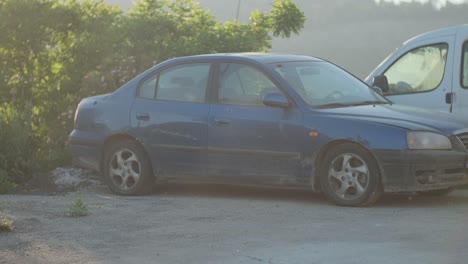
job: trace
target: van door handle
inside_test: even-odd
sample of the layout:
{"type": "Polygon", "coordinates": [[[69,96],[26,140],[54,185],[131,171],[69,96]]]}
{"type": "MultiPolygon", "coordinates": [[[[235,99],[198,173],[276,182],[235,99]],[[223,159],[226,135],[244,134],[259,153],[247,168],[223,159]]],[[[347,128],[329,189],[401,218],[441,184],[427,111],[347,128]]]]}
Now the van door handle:
{"type": "Polygon", "coordinates": [[[226,119],[219,118],[215,118],[214,120],[214,124],[219,126],[224,125],[229,125],[230,123],[230,121],[226,119]]]}
{"type": "Polygon", "coordinates": [[[148,113],[137,113],[136,116],[137,120],[145,121],[149,121],[150,119],[150,117],[148,113]]]}
{"type": "Polygon", "coordinates": [[[454,100],[453,101],[454,97],[454,93],[450,92],[451,93],[446,93],[445,100],[447,104],[452,104],[454,100]]]}

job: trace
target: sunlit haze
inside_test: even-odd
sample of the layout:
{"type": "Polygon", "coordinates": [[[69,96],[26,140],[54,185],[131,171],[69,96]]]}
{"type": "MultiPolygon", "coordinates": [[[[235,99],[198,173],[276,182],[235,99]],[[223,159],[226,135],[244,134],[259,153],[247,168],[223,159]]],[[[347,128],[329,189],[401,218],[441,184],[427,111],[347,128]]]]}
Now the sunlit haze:
{"type": "Polygon", "coordinates": [[[468,1],[466,0],[374,0],[376,3],[387,2],[393,3],[397,5],[401,4],[402,3],[407,3],[416,2],[424,4],[429,3],[431,3],[435,8],[439,9],[445,7],[448,3],[457,4],[468,3],[468,1]]]}

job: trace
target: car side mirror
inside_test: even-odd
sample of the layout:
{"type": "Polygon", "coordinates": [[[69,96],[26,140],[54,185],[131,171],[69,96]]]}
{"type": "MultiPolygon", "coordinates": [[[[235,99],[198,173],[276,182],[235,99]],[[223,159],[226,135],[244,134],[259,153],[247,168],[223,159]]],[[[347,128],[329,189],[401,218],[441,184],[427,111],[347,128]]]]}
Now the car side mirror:
{"type": "Polygon", "coordinates": [[[373,82],[373,86],[379,87],[381,89],[382,93],[387,93],[389,90],[389,86],[387,77],[384,75],[378,75],[380,76],[375,76],[373,82]]]}
{"type": "Polygon", "coordinates": [[[290,104],[287,98],[280,92],[270,92],[266,94],[265,94],[263,98],[263,104],[267,106],[281,108],[286,108],[290,106],[290,104]]]}

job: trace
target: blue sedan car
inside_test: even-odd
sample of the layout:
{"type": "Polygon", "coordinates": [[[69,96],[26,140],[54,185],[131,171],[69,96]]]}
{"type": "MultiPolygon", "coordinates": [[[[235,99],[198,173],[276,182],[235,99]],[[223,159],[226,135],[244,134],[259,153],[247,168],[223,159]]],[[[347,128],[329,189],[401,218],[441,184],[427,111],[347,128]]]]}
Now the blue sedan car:
{"type": "Polygon", "coordinates": [[[149,191],[155,182],[172,180],[277,185],[303,187],[322,192],[330,201],[343,206],[370,206],[385,192],[416,192],[435,195],[447,194],[453,187],[468,183],[467,168],[468,125],[447,114],[393,104],[355,77],[329,62],[306,56],[247,53],[206,55],[172,59],[153,67],[110,94],[83,99],[76,110],[75,127],[70,136],[70,144],[75,164],[100,171],[111,190],[119,195],[137,195],[149,191]]]}

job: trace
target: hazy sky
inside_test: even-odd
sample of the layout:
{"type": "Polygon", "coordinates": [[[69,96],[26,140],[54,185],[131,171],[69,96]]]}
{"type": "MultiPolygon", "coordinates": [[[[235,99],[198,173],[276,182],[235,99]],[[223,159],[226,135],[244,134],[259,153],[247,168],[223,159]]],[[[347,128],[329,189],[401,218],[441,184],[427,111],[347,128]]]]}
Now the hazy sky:
{"type": "MultiPolygon", "coordinates": [[[[439,9],[445,6],[448,2],[456,4],[467,3],[468,3],[468,0],[373,0],[377,3],[384,2],[391,2],[396,4],[412,2],[427,3],[431,3],[435,8],[439,9]]],[[[123,9],[127,9],[131,7],[133,1],[138,1],[136,0],[105,0],[105,2],[116,5],[120,5],[123,9]]],[[[206,0],[202,2],[211,2],[210,0],[206,0]]]]}
{"type": "Polygon", "coordinates": [[[456,4],[467,3],[468,3],[468,0],[373,0],[378,3],[383,2],[392,2],[396,4],[412,2],[426,3],[430,2],[435,8],[439,9],[445,6],[448,2],[456,4]]]}
{"type": "MultiPolygon", "coordinates": [[[[429,8],[422,8],[415,17],[400,10],[392,8],[387,12],[373,5],[373,2],[378,3],[390,2],[396,4],[413,2],[432,5],[436,9],[442,9],[449,2],[456,4],[468,3],[468,0],[352,0],[345,1],[341,0],[292,0],[300,5],[306,15],[308,22],[298,36],[293,35],[290,39],[274,38],[272,45],[272,52],[300,54],[315,56],[329,60],[349,70],[358,76],[363,78],[391,52],[406,40],[416,35],[429,31],[441,28],[468,23],[468,5],[439,12],[435,12],[429,8]],[[359,2],[361,8],[345,10],[338,8],[335,13],[332,9],[346,1],[349,7],[351,2],[359,2]],[[366,9],[370,12],[377,11],[385,15],[384,17],[374,16],[367,19],[361,11],[366,9]],[[318,3],[311,6],[311,2],[318,3]]],[[[208,8],[220,21],[234,20],[236,16],[237,5],[239,0],[198,0],[202,7],[208,8]]],[[[250,12],[258,8],[263,11],[268,10],[273,0],[240,0],[242,5],[240,11],[240,21],[247,22],[250,12]]],[[[103,0],[107,3],[118,5],[124,10],[128,10],[136,0],[103,0]]]]}

